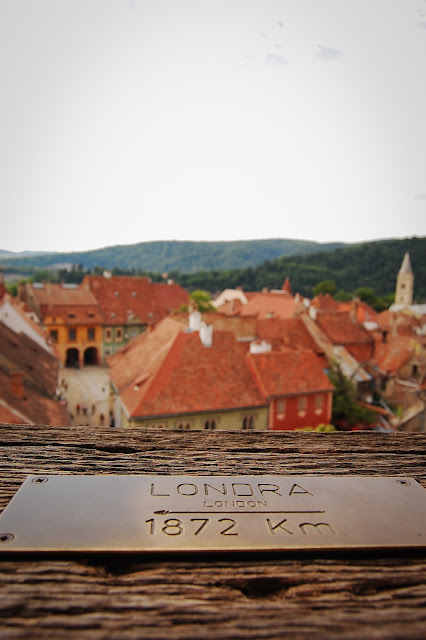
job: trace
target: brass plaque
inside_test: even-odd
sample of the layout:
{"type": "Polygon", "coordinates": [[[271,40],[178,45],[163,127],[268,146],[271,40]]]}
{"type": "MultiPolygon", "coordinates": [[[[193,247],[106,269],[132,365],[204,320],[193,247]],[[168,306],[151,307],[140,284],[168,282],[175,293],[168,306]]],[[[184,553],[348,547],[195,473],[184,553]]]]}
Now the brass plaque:
{"type": "Polygon", "coordinates": [[[267,551],[309,549],[352,549],[426,547],[426,492],[414,479],[397,477],[329,476],[119,476],[115,475],[87,476],[47,475],[28,477],[0,517],[0,552],[65,552],[140,552],[267,551]]]}

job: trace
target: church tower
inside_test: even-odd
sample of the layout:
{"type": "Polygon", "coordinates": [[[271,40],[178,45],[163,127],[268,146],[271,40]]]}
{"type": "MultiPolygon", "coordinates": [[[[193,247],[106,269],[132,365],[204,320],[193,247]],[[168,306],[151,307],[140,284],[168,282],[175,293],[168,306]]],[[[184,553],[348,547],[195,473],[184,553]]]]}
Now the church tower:
{"type": "Polygon", "coordinates": [[[414,276],[411,265],[410,256],[408,252],[405,255],[400,269],[397,278],[395,297],[395,304],[406,306],[409,306],[413,304],[413,296],[414,276]]]}

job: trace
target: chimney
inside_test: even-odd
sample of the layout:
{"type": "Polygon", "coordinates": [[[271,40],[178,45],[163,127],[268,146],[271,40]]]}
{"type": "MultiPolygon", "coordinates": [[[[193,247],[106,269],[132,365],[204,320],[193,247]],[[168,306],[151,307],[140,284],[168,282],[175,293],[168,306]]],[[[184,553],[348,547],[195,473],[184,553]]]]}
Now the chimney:
{"type": "Polygon", "coordinates": [[[24,397],[23,376],[23,372],[15,370],[15,371],[10,372],[10,391],[16,396],[22,399],[24,397]]]}
{"type": "Polygon", "coordinates": [[[213,325],[208,326],[203,322],[202,321],[199,331],[199,336],[202,343],[204,347],[211,347],[212,345],[213,331],[213,325]]]}
{"type": "Polygon", "coordinates": [[[359,298],[355,296],[351,301],[350,310],[349,314],[353,322],[357,322],[357,313],[360,300],[359,298]]]}
{"type": "Polygon", "coordinates": [[[190,331],[200,331],[201,323],[201,313],[197,311],[192,311],[189,315],[189,327],[190,331]]]}
{"type": "Polygon", "coordinates": [[[271,344],[267,343],[266,341],[262,340],[261,342],[257,341],[252,341],[250,344],[250,353],[255,354],[271,352],[271,344]]]}

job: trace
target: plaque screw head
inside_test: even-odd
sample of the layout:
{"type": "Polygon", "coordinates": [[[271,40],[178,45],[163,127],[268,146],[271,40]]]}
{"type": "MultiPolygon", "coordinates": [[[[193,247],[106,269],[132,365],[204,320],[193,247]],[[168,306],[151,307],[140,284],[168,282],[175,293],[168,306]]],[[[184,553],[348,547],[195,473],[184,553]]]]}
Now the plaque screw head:
{"type": "Polygon", "coordinates": [[[15,536],[11,533],[0,533],[0,542],[4,543],[5,542],[9,542],[13,540],[15,536]]]}
{"type": "Polygon", "coordinates": [[[32,483],[39,484],[45,483],[48,482],[48,479],[44,477],[39,477],[32,479],[32,483]]]}
{"type": "Polygon", "coordinates": [[[407,480],[397,480],[396,482],[401,485],[405,486],[409,486],[412,484],[407,480]]]}

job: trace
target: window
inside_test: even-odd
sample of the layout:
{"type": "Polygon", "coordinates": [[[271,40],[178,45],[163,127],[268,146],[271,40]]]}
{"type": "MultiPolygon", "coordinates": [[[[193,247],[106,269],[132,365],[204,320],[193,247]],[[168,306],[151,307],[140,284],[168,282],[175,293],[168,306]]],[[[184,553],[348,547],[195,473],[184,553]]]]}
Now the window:
{"type": "Polygon", "coordinates": [[[253,429],[253,422],[254,424],[253,416],[251,415],[247,416],[244,416],[243,418],[242,425],[242,429],[244,430],[253,429]]]}
{"type": "Polygon", "coordinates": [[[305,397],[299,397],[298,402],[298,412],[299,416],[303,417],[306,413],[307,407],[307,398],[305,397]]]}
{"type": "Polygon", "coordinates": [[[69,328],[68,333],[69,342],[70,341],[75,341],[76,339],[76,329],[74,328],[69,328]]]}
{"type": "Polygon", "coordinates": [[[112,338],[112,330],[109,328],[108,327],[105,331],[105,340],[109,342],[112,338]]]}
{"type": "Polygon", "coordinates": [[[213,430],[216,429],[216,421],[213,419],[209,419],[211,420],[206,420],[204,423],[204,429],[209,429],[213,430]]]}
{"type": "Polygon", "coordinates": [[[123,338],[123,330],[121,328],[117,328],[116,331],[116,341],[121,342],[123,338]]]}
{"type": "Polygon", "coordinates": [[[316,395],[315,398],[315,411],[318,415],[319,414],[323,411],[324,405],[324,396],[322,395],[316,395]]]}
{"type": "Polygon", "coordinates": [[[58,331],[53,329],[49,331],[50,336],[52,340],[56,343],[57,343],[58,339],[58,331]]]}
{"type": "Polygon", "coordinates": [[[177,422],[176,428],[179,430],[190,430],[192,425],[192,423],[190,422],[179,422],[178,424],[177,422]]]}
{"type": "Polygon", "coordinates": [[[276,408],[277,414],[277,418],[281,420],[282,419],[284,418],[286,411],[286,401],[285,399],[281,399],[277,401],[277,410],[276,408]]]}
{"type": "Polygon", "coordinates": [[[95,338],[95,328],[88,328],[87,334],[88,338],[88,340],[94,340],[95,338]]]}

